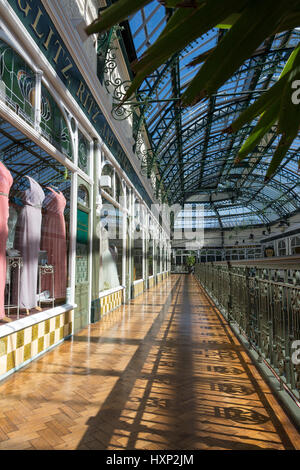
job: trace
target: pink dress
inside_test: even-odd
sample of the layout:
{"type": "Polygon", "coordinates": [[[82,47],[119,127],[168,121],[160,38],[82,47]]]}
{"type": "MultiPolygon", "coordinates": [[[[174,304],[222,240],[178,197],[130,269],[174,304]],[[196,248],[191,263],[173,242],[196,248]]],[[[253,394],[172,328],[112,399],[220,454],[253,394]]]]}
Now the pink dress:
{"type": "MultiPolygon", "coordinates": [[[[45,195],[42,188],[37,181],[27,175],[25,175],[29,182],[29,188],[23,192],[22,198],[23,206],[18,215],[15,233],[14,244],[14,248],[20,251],[23,262],[23,266],[20,275],[20,293],[19,304],[22,309],[31,309],[37,307],[37,292],[38,270],[38,262],[40,246],[42,215],[42,206],[45,195]]],[[[13,292],[13,299],[15,306],[17,303],[17,292],[15,288],[13,292]]]]}
{"type": "MultiPolygon", "coordinates": [[[[52,192],[46,196],[44,203],[45,212],[43,216],[42,230],[41,249],[47,251],[48,257],[48,264],[54,266],[54,297],[57,299],[66,298],[67,272],[67,256],[66,233],[64,214],[66,204],[66,200],[62,192],[57,192],[48,186],[48,189],[52,192]]],[[[52,297],[52,279],[51,275],[44,275],[42,279],[42,292],[48,290],[52,297]]]]}
{"type": "Polygon", "coordinates": [[[4,303],[5,287],[6,277],[6,244],[8,236],[8,229],[9,203],[8,195],[13,182],[13,179],[9,171],[0,160],[0,318],[3,318],[5,316],[4,303]]]}

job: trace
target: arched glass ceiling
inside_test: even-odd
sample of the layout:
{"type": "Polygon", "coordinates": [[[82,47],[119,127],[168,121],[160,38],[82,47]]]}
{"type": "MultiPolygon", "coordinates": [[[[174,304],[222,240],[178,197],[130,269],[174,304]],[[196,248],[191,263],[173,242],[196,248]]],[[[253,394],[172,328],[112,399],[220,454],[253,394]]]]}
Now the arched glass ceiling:
{"type": "MultiPolygon", "coordinates": [[[[189,67],[189,63],[197,56],[214,47],[224,32],[216,28],[187,47],[144,81],[139,91],[139,95],[152,101],[148,106],[139,106],[144,115],[153,151],[157,159],[158,169],[170,204],[202,201],[206,209],[206,226],[224,228],[239,224],[268,224],[299,209],[300,205],[298,166],[298,157],[300,142],[297,138],[273,178],[265,185],[264,178],[269,163],[279,139],[273,131],[268,134],[247,160],[238,165],[233,164],[237,152],[256,122],[244,127],[240,132],[230,135],[222,132],[261,92],[275,83],[288,57],[300,38],[300,32],[296,30],[285,32],[268,39],[224,86],[220,88],[217,94],[191,108],[183,109],[176,107],[174,98],[178,98],[198,69],[189,67]]],[[[160,34],[166,22],[166,9],[155,0],[131,17],[129,23],[138,59],[160,34]]]]}

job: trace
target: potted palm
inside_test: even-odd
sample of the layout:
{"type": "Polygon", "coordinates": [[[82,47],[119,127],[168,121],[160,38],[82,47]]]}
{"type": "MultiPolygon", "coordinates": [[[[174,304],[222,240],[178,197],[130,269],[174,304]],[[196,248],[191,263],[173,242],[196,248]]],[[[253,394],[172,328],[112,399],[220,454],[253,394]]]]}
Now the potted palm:
{"type": "Polygon", "coordinates": [[[194,267],[196,260],[195,256],[191,255],[190,254],[187,258],[186,263],[187,264],[189,273],[192,273],[194,269],[194,267]]]}

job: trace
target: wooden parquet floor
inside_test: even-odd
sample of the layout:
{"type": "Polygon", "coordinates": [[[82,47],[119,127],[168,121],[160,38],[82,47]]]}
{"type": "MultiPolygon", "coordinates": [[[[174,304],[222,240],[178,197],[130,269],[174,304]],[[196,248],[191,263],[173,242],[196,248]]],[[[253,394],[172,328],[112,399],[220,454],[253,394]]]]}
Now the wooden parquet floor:
{"type": "Polygon", "coordinates": [[[100,322],[93,324],[0,384],[0,449],[98,449],[123,450],[144,449],[159,450],[202,449],[219,450],[300,449],[300,436],[260,375],[242,346],[192,276],[174,275],[164,282],[108,315],[100,322]]]}

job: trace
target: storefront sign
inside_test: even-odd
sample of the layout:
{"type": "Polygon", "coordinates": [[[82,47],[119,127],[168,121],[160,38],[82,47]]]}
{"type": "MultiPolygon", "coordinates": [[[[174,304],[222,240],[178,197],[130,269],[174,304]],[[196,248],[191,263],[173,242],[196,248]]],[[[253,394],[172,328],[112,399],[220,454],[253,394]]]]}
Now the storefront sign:
{"type": "Polygon", "coordinates": [[[59,77],[70,92],[82,110],[88,118],[105,143],[142,196],[147,204],[150,206],[152,202],[134,169],[104,116],[91,91],[87,85],[73,59],[42,4],[40,0],[7,0],[49,62],[54,68],[59,77]]]}

